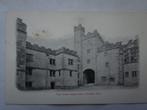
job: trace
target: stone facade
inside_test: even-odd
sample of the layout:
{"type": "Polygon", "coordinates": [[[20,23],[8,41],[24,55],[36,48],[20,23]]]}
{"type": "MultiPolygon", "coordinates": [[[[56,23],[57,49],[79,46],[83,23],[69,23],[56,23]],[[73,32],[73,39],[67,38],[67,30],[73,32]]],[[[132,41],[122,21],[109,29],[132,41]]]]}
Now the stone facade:
{"type": "Polygon", "coordinates": [[[17,56],[16,61],[17,65],[16,66],[17,68],[16,73],[17,71],[16,78],[16,83],[17,87],[21,89],[25,87],[25,79],[26,75],[25,77],[26,65],[26,40],[27,36],[26,27],[27,29],[26,24],[23,23],[21,19],[18,18],[16,21],[16,40],[17,38],[16,43],[16,52],[17,56]]]}
{"type": "Polygon", "coordinates": [[[75,52],[64,47],[57,50],[53,50],[44,48],[45,47],[40,47],[37,45],[32,45],[31,43],[27,42],[27,48],[26,46],[27,52],[27,59],[28,57],[27,63],[27,67],[26,72],[28,69],[27,80],[25,81],[30,81],[32,82],[31,87],[38,89],[42,89],[47,88],[45,89],[53,88],[50,86],[54,86],[56,88],[72,88],[78,86],[78,72],[77,68],[78,62],[78,57],[75,52]]]}
{"type": "MultiPolygon", "coordinates": [[[[85,34],[85,29],[80,23],[79,25],[74,27],[74,45],[75,51],[77,51],[78,56],[79,54],[80,60],[80,71],[81,69],[80,74],[81,72],[80,77],[80,84],[82,85],[87,83],[87,82],[86,78],[91,77],[89,76],[85,76],[87,75],[86,73],[86,69],[87,71],[90,70],[96,70],[96,62],[97,52],[97,48],[101,47],[103,44],[104,43],[102,38],[101,38],[99,34],[96,30],[92,33],[88,32],[89,33],[85,34]],[[85,74],[82,73],[84,72],[85,74]]],[[[92,79],[95,80],[95,78],[90,78],[92,81],[92,79]]],[[[92,76],[92,77],[96,77],[94,76],[92,76]]]]}
{"type": "Polygon", "coordinates": [[[36,89],[38,88],[43,89],[41,88],[46,88],[46,81],[48,70],[48,57],[46,55],[45,51],[39,51],[39,46],[30,44],[31,43],[27,42],[26,51],[26,59],[27,57],[26,62],[26,88],[35,88],[33,89],[37,88],[36,89]],[[38,51],[37,49],[38,47],[38,51]]]}
{"type": "Polygon", "coordinates": [[[133,86],[137,86],[139,82],[139,66],[138,62],[139,58],[139,48],[138,39],[132,40],[130,41],[126,44],[122,44],[122,42],[110,43],[106,41],[104,41],[100,35],[96,30],[92,32],[87,32],[89,33],[85,34],[85,29],[80,23],[79,25],[74,27],[74,44],[75,44],[74,48],[80,58],[80,68],[81,72],[80,77],[81,85],[89,84],[91,83],[95,85],[121,85],[128,86],[126,85],[133,86]],[[130,56],[128,57],[132,57],[132,59],[138,59],[133,62],[125,63],[124,61],[127,53],[130,56]],[[133,50],[132,55],[130,55],[132,53],[128,52],[129,50],[133,50]],[[125,74],[129,74],[128,77],[125,77],[124,73],[125,74]],[[132,46],[132,49],[129,48],[132,46]],[[129,75],[132,74],[131,76],[129,75]]]}
{"type": "Polygon", "coordinates": [[[123,65],[124,75],[124,85],[128,86],[133,85],[138,85],[139,83],[139,41],[137,37],[135,40],[131,40],[125,45],[124,46],[123,51],[124,55],[123,57],[123,61],[124,67],[123,65]]]}
{"type": "MultiPolygon", "coordinates": [[[[24,45],[17,45],[17,50],[22,49],[21,52],[17,51],[17,58],[19,62],[20,58],[23,62],[23,66],[21,63],[17,62],[17,88],[22,90],[35,89],[45,89],[64,88],[74,88],[78,86],[79,84],[78,75],[79,77],[79,68],[78,70],[79,62],[79,58],[76,53],[75,51],[65,48],[64,47],[57,50],[53,50],[48,48],[42,47],[36,44],[31,44],[30,42],[26,41],[26,38],[27,34],[23,32],[23,35],[21,35],[18,29],[17,32],[17,40],[18,44],[22,43],[24,45]],[[24,71],[20,73],[20,71],[24,71]],[[21,84],[21,88],[20,86],[21,84]]],[[[25,26],[26,26],[22,21],[21,19],[17,19],[17,20],[21,20],[18,22],[17,21],[17,28],[18,28],[24,25],[25,26]],[[21,23],[19,26],[18,23],[21,21],[21,23]]]]}
{"type": "Polygon", "coordinates": [[[122,71],[122,67],[119,66],[123,64],[119,61],[121,61],[120,57],[121,59],[121,53],[120,55],[121,47],[120,49],[121,45],[121,42],[119,42],[115,44],[105,43],[106,44],[102,46],[102,47],[98,49],[97,60],[97,74],[98,72],[96,83],[97,81],[97,84],[115,85],[122,83],[119,81],[121,80],[120,75],[123,74],[122,71]]]}
{"type": "Polygon", "coordinates": [[[56,50],[49,49],[51,48],[42,47],[36,44],[32,44],[27,41],[27,31],[26,33],[27,26],[23,23],[21,19],[18,18],[16,24],[16,35],[17,39],[16,43],[17,53],[17,76],[16,83],[18,88],[22,90],[31,89],[44,89],[65,88],[63,89],[70,88],[75,88],[79,86],[88,85],[93,85],[97,86],[102,85],[111,85],[116,86],[120,85],[125,86],[137,86],[139,83],[139,42],[138,38],[131,40],[126,43],[121,42],[111,43],[103,40],[100,34],[95,30],[92,32],[85,33],[85,28],[80,24],[74,27],[74,49],[76,50],[71,50],[64,47],[56,50]]]}

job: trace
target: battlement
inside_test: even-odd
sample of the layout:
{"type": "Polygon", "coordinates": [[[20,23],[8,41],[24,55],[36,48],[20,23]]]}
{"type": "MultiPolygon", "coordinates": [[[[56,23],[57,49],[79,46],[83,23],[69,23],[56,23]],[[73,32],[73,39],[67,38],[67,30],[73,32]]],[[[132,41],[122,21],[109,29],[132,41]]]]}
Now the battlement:
{"type": "MultiPolygon", "coordinates": [[[[86,36],[84,33],[83,41],[84,40],[94,37],[98,37],[101,41],[102,42],[104,43],[104,41],[96,29],[92,32],[87,32],[86,36]]],[[[81,25],[83,24],[79,24],[79,25],[74,27],[74,31],[76,32],[77,31],[83,31],[85,34],[85,28],[81,25]]]]}
{"type": "Polygon", "coordinates": [[[79,24],[79,25],[74,27],[74,31],[80,31],[85,32],[85,28],[81,25],[83,24],[79,24]]]}
{"type": "Polygon", "coordinates": [[[97,31],[97,30],[92,31],[94,32],[87,32],[86,36],[84,37],[89,38],[97,36],[100,36],[98,32],[97,31]]]}
{"type": "Polygon", "coordinates": [[[73,50],[68,49],[68,48],[63,47],[57,50],[56,51],[56,55],[63,53],[68,54],[74,56],[78,57],[77,56],[77,52],[73,50]]]}
{"type": "Polygon", "coordinates": [[[27,26],[24,22],[23,24],[23,20],[19,18],[17,18],[16,23],[16,28],[17,30],[22,32],[27,33],[26,30],[27,32],[26,28],[27,30],[27,26]]]}
{"type": "Polygon", "coordinates": [[[43,47],[45,46],[40,46],[37,44],[33,44],[27,41],[26,44],[26,48],[29,49],[37,51],[46,53],[48,55],[49,54],[54,55],[58,55],[62,53],[68,54],[74,56],[78,57],[77,56],[77,55],[76,51],[68,49],[68,48],[63,47],[56,50],[53,50],[49,48],[43,47]]]}
{"type": "Polygon", "coordinates": [[[133,40],[129,40],[125,45],[124,43],[124,47],[130,46],[131,45],[138,46],[138,41],[139,43],[138,38],[137,38],[133,40]]]}
{"type": "Polygon", "coordinates": [[[49,48],[43,47],[45,46],[40,46],[37,44],[33,44],[27,41],[26,44],[26,48],[29,49],[37,51],[47,53],[45,54],[50,54],[55,55],[55,51],[49,48]]]}
{"type": "Polygon", "coordinates": [[[138,39],[133,39],[135,40],[132,39],[127,42],[128,43],[122,44],[122,42],[118,42],[114,43],[105,42],[103,46],[97,50],[99,51],[97,52],[101,52],[114,49],[119,48],[119,49],[123,49],[131,45],[136,46],[138,46],[138,39]]]}
{"type": "Polygon", "coordinates": [[[122,42],[111,43],[109,42],[104,42],[104,45],[100,48],[98,48],[98,52],[101,52],[110,50],[119,48],[123,47],[122,42]]]}

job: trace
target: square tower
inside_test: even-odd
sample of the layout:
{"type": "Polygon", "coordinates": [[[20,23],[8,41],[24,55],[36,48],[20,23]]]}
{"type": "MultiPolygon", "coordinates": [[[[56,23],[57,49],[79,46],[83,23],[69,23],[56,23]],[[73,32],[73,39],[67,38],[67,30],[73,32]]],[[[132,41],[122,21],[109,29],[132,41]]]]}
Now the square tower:
{"type": "Polygon", "coordinates": [[[16,24],[16,57],[17,55],[16,60],[17,64],[16,66],[17,70],[16,81],[16,85],[18,89],[25,89],[25,80],[26,64],[26,43],[27,33],[26,31],[27,27],[25,23],[23,23],[22,19],[18,18],[17,17],[16,24]]]}

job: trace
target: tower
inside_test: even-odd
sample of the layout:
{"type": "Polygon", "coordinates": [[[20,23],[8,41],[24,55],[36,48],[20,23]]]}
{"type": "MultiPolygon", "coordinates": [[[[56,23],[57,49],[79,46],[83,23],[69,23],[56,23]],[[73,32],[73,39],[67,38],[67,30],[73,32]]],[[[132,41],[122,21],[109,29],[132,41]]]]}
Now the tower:
{"type": "Polygon", "coordinates": [[[17,17],[16,24],[16,57],[17,55],[16,60],[17,64],[16,67],[17,65],[16,81],[16,85],[18,89],[25,89],[25,81],[26,77],[25,79],[26,67],[26,42],[27,34],[26,30],[27,28],[26,24],[22,22],[22,19],[18,18],[17,17]]]}
{"type": "Polygon", "coordinates": [[[80,23],[79,25],[74,27],[74,49],[77,53],[77,54],[79,57],[80,62],[79,63],[79,83],[80,85],[83,84],[83,80],[82,67],[82,59],[83,51],[82,53],[83,47],[83,41],[85,34],[85,29],[80,23]]]}
{"type": "Polygon", "coordinates": [[[80,23],[79,25],[74,27],[74,48],[76,52],[77,50],[77,54],[81,57],[82,53],[82,41],[85,35],[85,29],[80,23]]]}

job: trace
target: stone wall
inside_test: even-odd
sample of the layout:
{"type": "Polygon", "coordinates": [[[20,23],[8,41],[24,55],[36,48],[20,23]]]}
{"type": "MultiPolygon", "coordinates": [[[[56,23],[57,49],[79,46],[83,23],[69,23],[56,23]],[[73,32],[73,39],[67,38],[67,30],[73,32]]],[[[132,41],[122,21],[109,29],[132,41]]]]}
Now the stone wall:
{"type": "Polygon", "coordinates": [[[101,52],[97,54],[97,76],[96,80],[97,78],[96,83],[99,84],[104,84],[117,85],[119,81],[120,66],[122,66],[119,63],[119,49],[115,48],[117,49],[113,49],[101,52]]]}
{"type": "Polygon", "coordinates": [[[18,89],[25,89],[25,80],[26,64],[26,40],[27,36],[26,29],[27,28],[26,24],[24,24],[22,20],[18,18],[17,17],[16,24],[16,55],[17,53],[16,62],[17,62],[16,66],[17,70],[16,77],[16,85],[18,89]]]}

